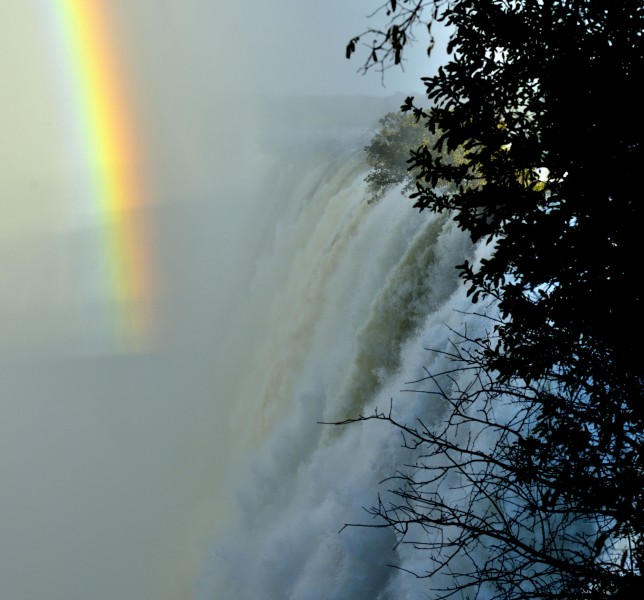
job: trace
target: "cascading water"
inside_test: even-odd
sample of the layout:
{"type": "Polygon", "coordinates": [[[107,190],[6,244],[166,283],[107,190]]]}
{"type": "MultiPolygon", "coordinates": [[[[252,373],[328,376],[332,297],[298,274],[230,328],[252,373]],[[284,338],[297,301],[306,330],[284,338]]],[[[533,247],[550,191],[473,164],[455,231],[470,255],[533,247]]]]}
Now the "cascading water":
{"type": "MultiPolygon", "coordinates": [[[[273,142],[267,171],[272,179],[264,197],[271,233],[258,243],[259,254],[247,293],[230,324],[231,331],[249,331],[247,340],[232,334],[238,343],[232,354],[244,365],[233,386],[229,419],[239,455],[231,462],[225,485],[225,513],[196,583],[196,598],[294,599],[416,599],[425,583],[386,564],[423,572],[423,554],[397,545],[392,531],[348,528],[338,533],[345,522],[369,523],[363,508],[374,505],[380,482],[412,459],[392,427],[376,422],[341,428],[319,424],[374,412],[374,407],[387,408],[391,398],[402,399],[397,408],[405,418],[439,419],[441,408],[421,394],[403,393],[407,382],[425,376],[425,366],[437,372],[445,358],[426,349],[447,349],[453,331],[463,331],[471,305],[453,267],[475,252],[470,241],[447,216],[416,212],[395,188],[376,204],[368,204],[365,190],[364,135],[349,136],[334,129],[302,143],[292,139],[279,148],[273,142]]],[[[469,332],[482,325],[468,324],[469,332]]]]}

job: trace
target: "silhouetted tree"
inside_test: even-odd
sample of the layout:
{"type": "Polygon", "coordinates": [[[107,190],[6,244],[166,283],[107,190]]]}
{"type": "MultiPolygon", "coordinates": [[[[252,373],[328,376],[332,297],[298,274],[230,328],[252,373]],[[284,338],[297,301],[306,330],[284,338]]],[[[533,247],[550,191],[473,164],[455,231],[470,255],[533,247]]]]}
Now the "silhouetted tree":
{"type": "MultiPolygon", "coordinates": [[[[518,584],[527,573],[503,552],[517,552],[530,563],[535,553],[522,548],[523,533],[497,538],[502,558],[491,571],[503,597],[627,597],[635,579],[640,579],[644,555],[643,372],[641,364],[641,293],[637,281],[640,250],[641,205],[638,168],[643,162],[640,80],[644,69],[644,4],[639,0],[401,0],[382,4],[387,23],[349,41],[347,56],[351,56],[367,38],[364,70],[401,64],[418,29],[441,21],[450,33],[448,62],[432,77],[424,78],[430,106],[420,108],[412,97],[401,107],[424,125],[432,141],[411,152],[409,167],[416,178],[413,200],[419,210],[449,211],[462,229],[493,248],[489,260],[458,266],[474,302],[484,297],[495,298],[501,316],[488,337],[465,360],[490,381],[479,392],[488,404],[498,399],[497,387],[529,417],[512,435],[500,437],[485,464],[496,465],[497,455],[501,457],[500,471],[482,470],[483,497],[492,502],[496,493],[519,497],[540,484],[544,489],[518,510],[543,515],[542,523],[561,534],[556,550],[561,578],[546,569],[543,582],[529,594],[518,584]],[[563,530],[557,525],[559,518],[592,522],[577,555],[563,530]],[[446,157],[460,147],[466,159],[458,164],[446,157]],[[504,486],[500,472],[514,473],[513,487],[504,486]]],[[[440,498],[425,504],[423,486],[406,479],[401,498],[416,500],[414,518],[450,509],[440,498]]],[[[423,428],[406,432],[441,454],[445,450],[446,439],[423,428]]],[[[489,573],[476,566],[461,579],[486,581],[489,573]]],[[[375,509],[391,525],[396,523],[386,506],[375,509]]],[[[484,528],[472,538],[479,541],[491,532],[484,528]]],[[[469,532],[460,520],[450,524],[469,532]]],[[[467,452],[467,443],[453,450],[467,452]]]]}

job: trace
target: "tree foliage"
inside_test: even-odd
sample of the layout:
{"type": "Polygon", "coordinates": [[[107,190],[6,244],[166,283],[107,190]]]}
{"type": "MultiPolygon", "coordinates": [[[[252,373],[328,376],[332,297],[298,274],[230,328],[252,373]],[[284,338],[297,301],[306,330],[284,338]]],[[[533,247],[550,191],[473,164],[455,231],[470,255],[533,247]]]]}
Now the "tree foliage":
{"type": "MultiPolygon", "coordinates": [[[[413,191],[420,172],[418,166],[410,166],[410,153],[422,148],[424,152],[432,153],[436,142],[436,134],[430,134],[425,126],[412,114],[401,112],[390,112],[379,120],[379,129],[365,149],[367,163],[371,168],[365,179],[370,203],[380,200],[392,187],[402,184],[401,193],[406,196],[413,191]]],[[[442,152],[442,159],[451,164],[462,164],[464,160],[464,148],[458,148],[450,152],[442,152]]],[[[444,185],[448,182],[441,181],[439,185],[444,185]]]]}
{"type": "Polygon", "coordinates": [[[370,171],[365,179],[370,203],[378,201],[394,186],[404,184],[400,192],[407,194],[411,192],[415,185],[415,176],[409,169],[409,159],[411,150],[421,147],[427,147],[431,143],[427,130],[411,115],[400,112],[390,112],[379,120],[379,130],[365,148],[366,158],[370,171]]]}
{"type": "MultiPolygon", "coordinates": [[[[429,104],[423,108],[409,97],[401,109],[426,127],[429,142],[412,151],[408,165],[415,177],[414,205],[421,210],[449,211],[462,229],[493,248],[489,258],[476,265],[466,262],[458,267],[474,302],[486,297],[495,299],[500,315],[488,339],[475,341],[476,350],[453,358],[488,382],[475,393],[491,407],[501,395],[515,400],[519,414],[531,414],[512,434],[502,435],[483,461],[484,471],[468,479],[491,503],[500,502],[495,495],[523,498],[519,514],[540,514],[546,528],[568,518],[594,523],[577,550],[566,553],[572,529],[555,527],[556,561],[548,561],[547,581],[528,594],[519,583],[528,574],[511,559],[492,562],[489,572],[477,565],[457,579],[454,589],[464,590],[463,581],[485,580],[492,572],[501,597],[627,597],[644,564],[644,413],[641,359],[641,292],[637,283],[640,255],[638,234],[642,223],[638,167],[643,164],[640,80],[644,69],[644,5],[638,0],[402,0],[381,5],[385,27],[373,28],[349,41],[347,57],[358,51],[366,37],[364,70],[402,64],[417,30],[441,21],[451,32],[448,61],[435,76],[424,78],[429,104]],[[465,161],[454,162],[448,155],[462,148],[465,161]]],[[[375,511],[392,526],[439,521],[464,530],[480,543],[490,533],[487,522],[471,532],[468,519],[456,521],[442,498],[426,501],[424,485],[406,480],[396,510],[380,506],[375,511]]],[[[522,546],[521,528],[500,509],[493,529],[513,533],[496,541],[530,562],[540,558],[522,546]]],[[[446,436],[396,423],[414,440],[440,454],[451,448],[446,436]]],[[[463,410],[457,387],[442,395],[453,403],[451,417],[477,422],[475,414],[463,410]]],[[[434,558],[449,554],[449,545],[435,549],[434,558]]],[[[468,442],[459,442],[458,451],[468,457],[468,442]]],[[[479,518],[477,503],[467,515],[479,518]]]]}

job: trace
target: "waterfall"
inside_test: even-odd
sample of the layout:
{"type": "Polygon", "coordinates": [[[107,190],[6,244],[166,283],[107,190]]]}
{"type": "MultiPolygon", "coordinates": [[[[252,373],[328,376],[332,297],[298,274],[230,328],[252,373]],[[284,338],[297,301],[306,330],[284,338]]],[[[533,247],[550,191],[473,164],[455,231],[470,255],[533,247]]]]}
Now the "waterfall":
{"type": "Polygon", "coordinates": [[[468,322],[471,305],[454,267],[475,252],[470,240],[447,216],[419,212],[394,188],[379,203],[369,204],[365,192],[364,134],[348,135],[346,131],[332,130],[265,146],[267,182],[261,203],[268,223],[260,240],[255,240],[258,253],[251,278],[229,325],[235,348],[227,344],[225,367],[218,367],[221,379],[231,378],[228,421],[232,454],[222,483],[219,522],[196,582],[195,598],[293,599],[402,599],[418,597],[425,583],[387,564],[423,572],[423,555],[398,544],[390,530],[341,527],[346,523],[368,523],[370,518],[363,508],[375,505],[380,481],[404,466],[411,458],[394,429],[378,421],[343,427],[319,424],[373,412],[375,407],[386,408],[394,398],[405,417],[440,418],[441,407],[409,389],[407,382],[423,377],[426,367],[438,371],[444,358],[427,349],[446,349],[453,332],[482,325],[468,322]]]}

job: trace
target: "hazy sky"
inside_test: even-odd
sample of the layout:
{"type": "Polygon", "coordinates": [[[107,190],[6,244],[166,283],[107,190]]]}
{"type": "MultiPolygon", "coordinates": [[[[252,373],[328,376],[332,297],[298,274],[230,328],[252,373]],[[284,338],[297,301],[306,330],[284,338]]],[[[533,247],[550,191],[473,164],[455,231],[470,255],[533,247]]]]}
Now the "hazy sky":
{"type": "Polygon", "coordinates": [[[0,390],[0,482],[0,597],[15,600],[173,600],[190,597],[191,582],[200,560],[205,539],[216,523],[216,480],[225,463],[225,391],[215,377],[217,357],[226,353],[220,336],[242,281],[256,258],[246,249],[254,246],[244,235],[262,222],[240,199],[258,194],[251,161],[251,141],[262,124],[248,109],[261,96],[360,94],[385,95],[417,89],[425,54],[419,49],[420,64],[409,65],[407,75],[390,73],[384,89],[376,73],[366,77],[355,74],[360,63],[344,59],[346,40],[366,27],[365,15],[378,3],[367,0],[256,0],[241,2],[213,0],[103,0],[114,20],[146,176],[148,198],[140,212],[150,233],[148,243],[158,278],[154,299],[156,342],[136,353],[110,343],[110,316],[114,301],[99,269],[107,226],[93,204],[86,183],[91,164],[76,143],[72,89],[60,45],[61,31],[52,16],[63,0],[0,0],[0,390]]]}

